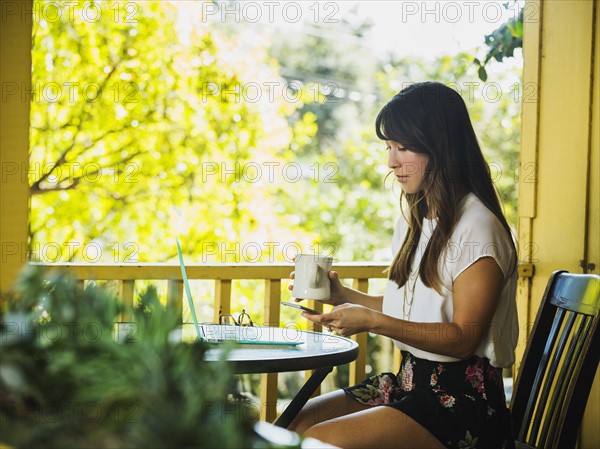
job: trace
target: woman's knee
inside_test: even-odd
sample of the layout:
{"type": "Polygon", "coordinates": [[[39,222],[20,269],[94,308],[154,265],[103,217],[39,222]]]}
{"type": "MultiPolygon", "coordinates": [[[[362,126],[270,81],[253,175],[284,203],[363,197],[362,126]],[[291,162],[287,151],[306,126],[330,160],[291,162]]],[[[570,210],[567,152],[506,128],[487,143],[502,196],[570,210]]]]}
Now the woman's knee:
{"type": "Polygon", "coordinates": [[[317,397],[309,400],[306,405],[302,408],[298,414],[290,424],[287,429],[300,433],[303,433],[306,429],[318,422],[319,409],[322,407],[323,401],[321,397],[317,397]]]}
{"type": "Polygon", "coordinates": [[[297,415],[288,428],[290,430],[300,433],[302,433],[310,427],[318,423],[330,418],[343,411],[336,409],[340,407],[334,401],[318,400],[321,398],[316,398],[310,400],[297,415]]]}
{"type": "Polygon", "coordinates": [[[311,399],[292,422],[288,428],[299,433],[303,433],[310,427],[316,424],[342,416],[360,410],[365,407],[353,400],[348,398],[341,390],[311,399]]]}
{"type": "Polygon", "coordinates": [[[310,413],[305,406],[292,421],[288,426],[288,430],[294,431],[298,433],[302,433],[309,427],[313,424],[313,420],[310,417],[310,413]]]}
{"type": "Polygon", "coordinates": [[[302,435],[306,438],[312,438],[332,444],[332,438],[335,439],[335,426],[331,425],[335,423],[329,421],[325,422],[318,423],[308,428],[302,435]]]}

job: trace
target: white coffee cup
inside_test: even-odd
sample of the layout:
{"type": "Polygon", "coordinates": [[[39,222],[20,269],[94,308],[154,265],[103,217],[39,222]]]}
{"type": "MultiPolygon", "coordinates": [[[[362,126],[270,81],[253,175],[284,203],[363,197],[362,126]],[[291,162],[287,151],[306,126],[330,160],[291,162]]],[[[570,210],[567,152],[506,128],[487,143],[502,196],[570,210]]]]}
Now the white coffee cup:
{"type": "Polygon", "coordinates": [[[328,273],[331,269],[333,261],[332,257],[309,254],[298,254],[295,258],[295,263],[294,284],[292,294],[295,298],[317,300],[325,300],[330,298],[330,285],[328,273]]]}

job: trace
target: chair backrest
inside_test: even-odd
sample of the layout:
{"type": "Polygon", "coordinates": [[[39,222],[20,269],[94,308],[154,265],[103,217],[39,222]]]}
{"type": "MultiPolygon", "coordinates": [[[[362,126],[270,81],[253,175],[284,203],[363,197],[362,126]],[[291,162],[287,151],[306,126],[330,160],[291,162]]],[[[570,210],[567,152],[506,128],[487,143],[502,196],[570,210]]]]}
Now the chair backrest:
{"type": "Polygon", "coordinates": [[[511,409],[516,440],[538,448],[571,448],[575,446],[580,425],[600,357],[600,275],[573,274],[562,271],[553,272],[547,285],[520,368],[511,402],[511,409]]]}

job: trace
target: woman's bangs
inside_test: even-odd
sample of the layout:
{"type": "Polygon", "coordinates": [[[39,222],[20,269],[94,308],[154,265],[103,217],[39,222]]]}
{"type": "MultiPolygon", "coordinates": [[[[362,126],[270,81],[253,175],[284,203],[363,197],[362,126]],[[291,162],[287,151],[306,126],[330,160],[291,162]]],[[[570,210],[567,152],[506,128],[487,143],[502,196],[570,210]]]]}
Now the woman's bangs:
{"type": "Polygon", "coordinates": [[[406,133],[402,126],[402,122],[401,117],[394,113],[392,109],[389,105],[386,105],[380,112],[376,119],[376,132],[378,139],[386,141],[393,141],[405,144],[407,139],[406,133]]]}
{"type": "Polygon", "coordinates": [[[385,105],[378,114],[376,118],[375,126],[376,130],[376,134],[379,139],[384,141],[391,140],[388,136],[386,130],[387,126],[386,125],[389,121],[389,116],[390,114],[388,105],[385,105]]]}

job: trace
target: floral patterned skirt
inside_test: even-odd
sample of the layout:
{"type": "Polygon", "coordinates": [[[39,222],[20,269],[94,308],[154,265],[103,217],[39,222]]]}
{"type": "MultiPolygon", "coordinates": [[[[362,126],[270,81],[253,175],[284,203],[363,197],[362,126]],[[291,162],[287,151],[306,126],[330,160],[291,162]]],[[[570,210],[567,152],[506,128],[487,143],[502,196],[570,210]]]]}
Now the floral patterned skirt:
{"type": "Polygon", "coordinates": [[[398,374],[384,373],[374,376],[359,384],[344,389],[349,396],[364,404],[373,406],[384,405],[398,409],[419,423],[432,433],[443,444],[449,448],[514,448],[511,430],[510,413],[506,406],[501,369],[491,366],[488,359],[474,356],[467,360],[455,362],[436,362],[418,358],[407,352],[402,352],[402,365],[398,374]]]}

